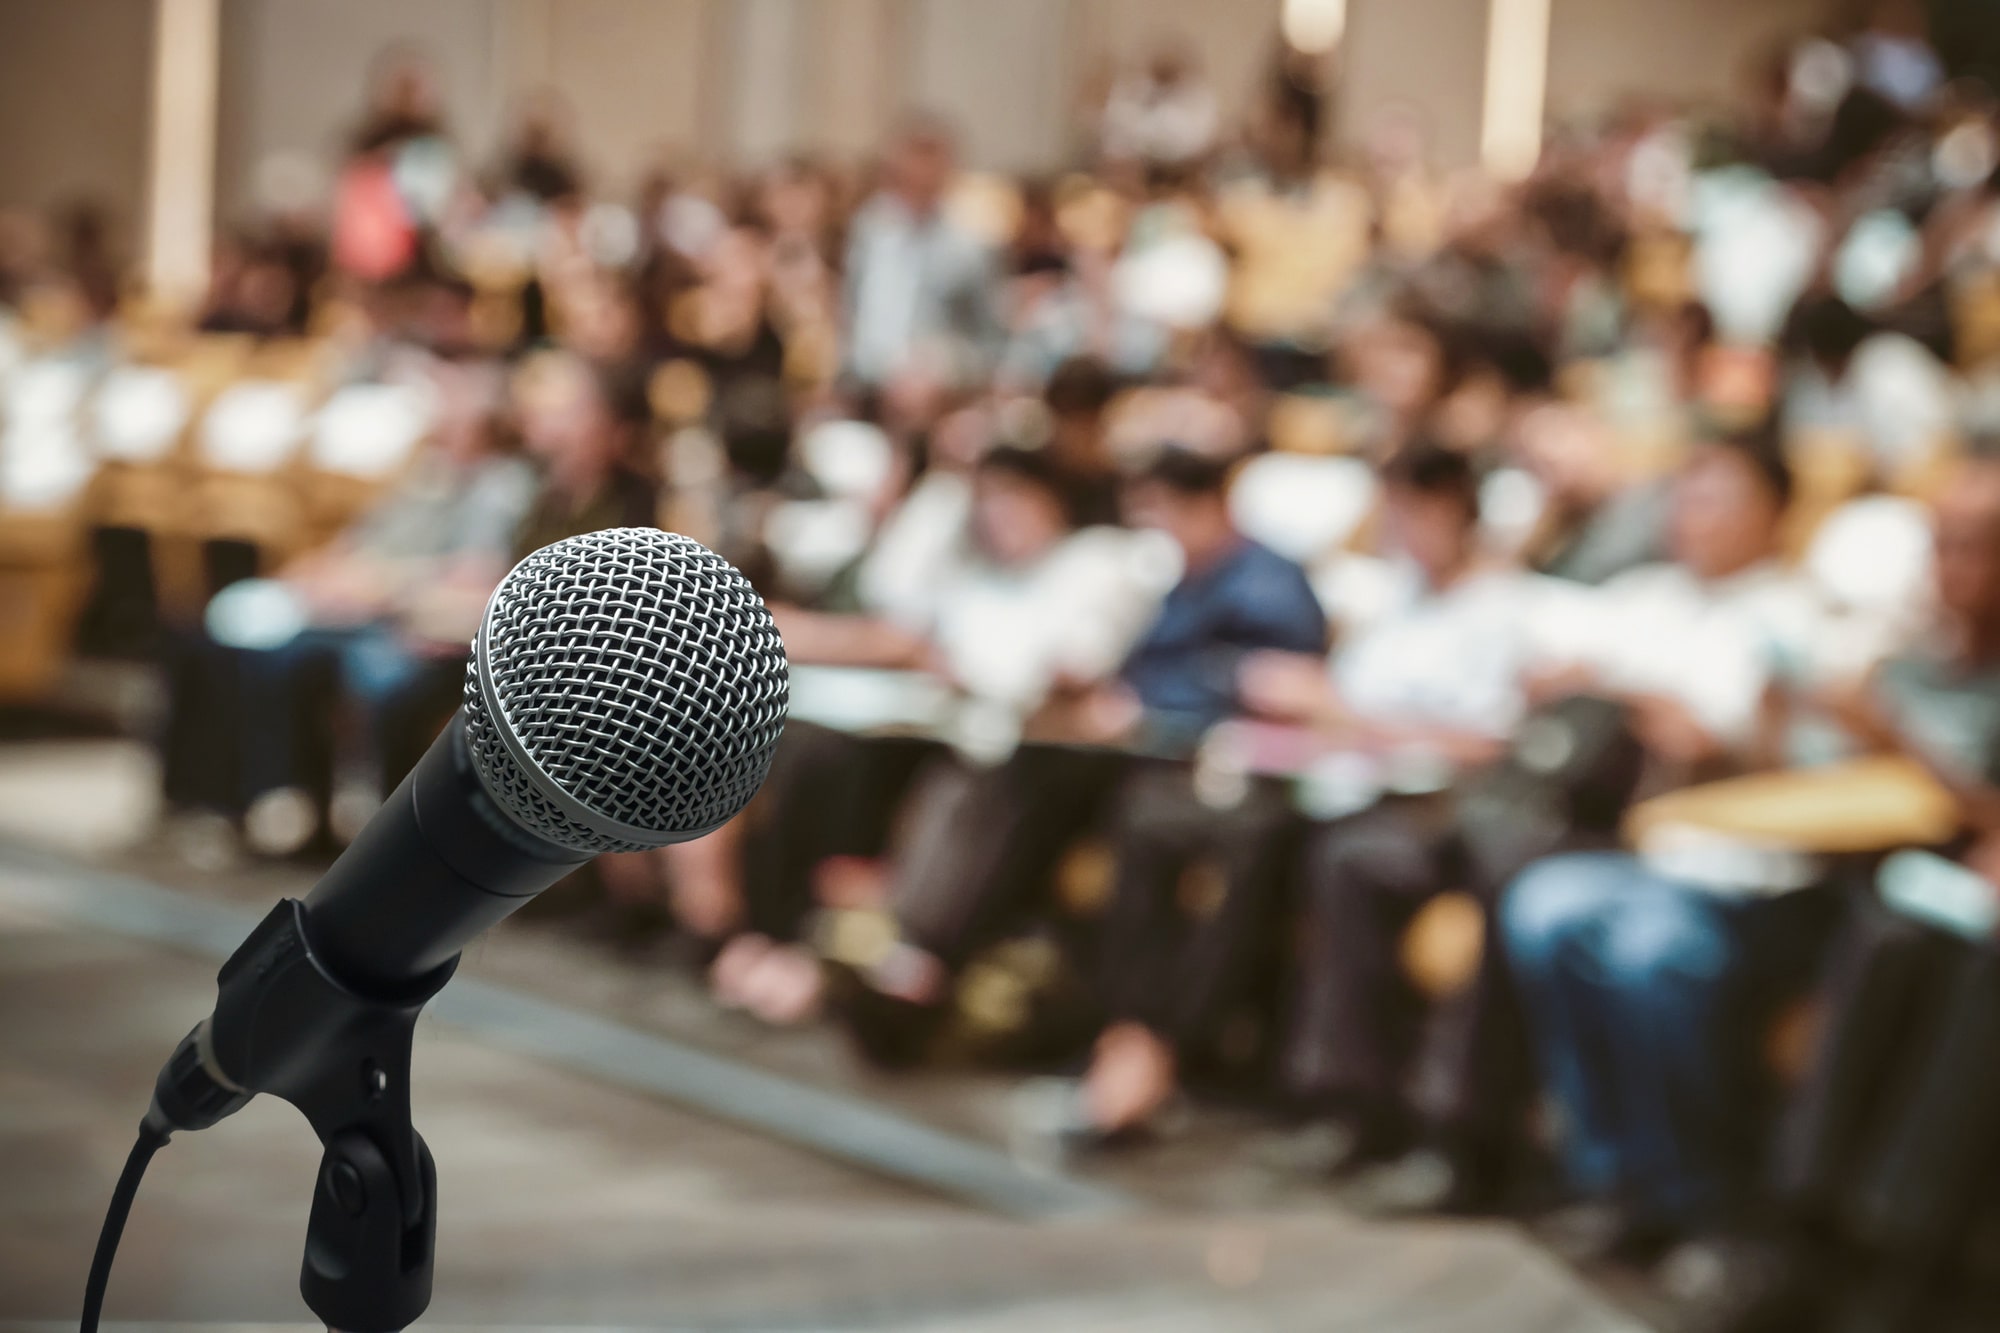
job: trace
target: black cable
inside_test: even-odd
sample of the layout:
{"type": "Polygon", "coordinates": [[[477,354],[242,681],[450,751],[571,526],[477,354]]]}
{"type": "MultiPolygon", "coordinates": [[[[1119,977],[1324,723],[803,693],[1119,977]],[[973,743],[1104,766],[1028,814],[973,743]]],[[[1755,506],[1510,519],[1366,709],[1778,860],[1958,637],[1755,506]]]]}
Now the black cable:
{"type": "Polygon", "coordinates": [[[111,1267],[125,1224],[145,1170],[156,1152],[168,1142],[172,1132],[156,1109],[143,1120],[138,1135],[115,1187],[100,1233],[87,1281],[80,1333],[96,1333],[111,1267]]]}

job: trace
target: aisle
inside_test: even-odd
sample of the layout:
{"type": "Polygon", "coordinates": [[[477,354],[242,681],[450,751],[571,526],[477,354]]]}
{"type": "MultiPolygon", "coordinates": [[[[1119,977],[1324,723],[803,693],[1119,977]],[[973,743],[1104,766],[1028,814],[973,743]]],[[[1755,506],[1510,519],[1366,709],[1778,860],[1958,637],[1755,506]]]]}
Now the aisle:
{"type": "MultiPolygon", "coordinates": [[[[440,1245],[436,1300],[426,1328],[874,1329],[1006,1333],[1016,1330],[1243,1330],[1597,1333],[1630,1328],[1504,1227],[1371,1227],[1320,1209],[1234,1215],[1129,1213],[1026,1223],[839,1162],[776,1137],[694,1114],[607,1079],[585,1080],[431,1020],[419,1040],[416,1112],[440,1163],[440,1245]]],[[[159,1059],[213,994],[209,961],[73,922],[60,875],[23,869],[17,859],[0,869],[0,1048],[0,1329],[61,1328],[73,1312],[96,1218],[159,1059]]],[[[294,1327],[302,1314],[294,1287],[315,1145],[290,1109],[267,1100],[207,1134],[180,1137],[158,1161],[139,1201],[107,1311],[132,1329],[294,1327]]],[[[188,903],[188,939],[199,938],[203,904],[188,903]]]]}

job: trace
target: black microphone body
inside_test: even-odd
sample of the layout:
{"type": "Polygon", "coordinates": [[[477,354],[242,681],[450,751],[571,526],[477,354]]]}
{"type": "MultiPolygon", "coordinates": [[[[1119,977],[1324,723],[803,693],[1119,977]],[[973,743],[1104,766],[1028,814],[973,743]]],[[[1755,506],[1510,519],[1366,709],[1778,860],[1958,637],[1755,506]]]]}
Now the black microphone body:
{"type": "Polygon", "coordinates": [[[353,1333],[393,1333],[426,1309],[431,1284],[435,1173],[429,1152],[409,1121],[410,1038],[420,1009],[451,977],[465,944],[600,852],[655,847],[704,835],[736,815],[761,785],[783,726],[788,690],[783,648],[767,610],[740,572],[696,542],[652,529],[615,529],[558,542],[524,559],[493,594],[468,667],[465,704],[381,809],[305,897],[280,901],[220,969],[215,1010],[182,1041],[160,1073],[146,1124],[158,1131],[205,1129],[267,1092],[303,1111],[324,1146],[300,1285],[308,1305],[330,1327],[353,1333]]]}
{"type": "Polygon", "coordinates": [[[308,935],[316,952],[340,980],[361,993],[397,993],[457,955],[466,943],[588,860],[589,856],[553,844],[520,827],[497,807],[472,770],[466,750],[463,714],[458,712],[394,793],[304,899],[308,935]]]}
{"type": "Polygon", "coordinates": [[[275,1095],[299,1108],[325,1144],[300,1282],[307,1303],[329,1326],[350,1333],[386,1333],[409,1326],[429,1304],[435,1231],[435,1164],[409,1120],[410,1039],[421,1007],[450,979],[465,944],[589,858],[521,830],[493,804],[468,762],[462,716],[455,715],[410,774],[304,899],[280,901],[219,970],[216,1008],[178,1047],[155,1082],[154,1111],[174,1130],[206,1129],[261,1094],[275,1095]]]}

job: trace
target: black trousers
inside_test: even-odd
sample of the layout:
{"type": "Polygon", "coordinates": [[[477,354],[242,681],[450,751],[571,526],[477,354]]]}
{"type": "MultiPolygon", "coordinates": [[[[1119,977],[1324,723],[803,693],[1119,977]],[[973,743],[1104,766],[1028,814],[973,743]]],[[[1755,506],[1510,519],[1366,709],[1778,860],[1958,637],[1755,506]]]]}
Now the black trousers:
{"type": "Polygon", "coordinates": [[[1109,1018],[1139,1023],[1184,1048],[1216,1038],[1231,1015],[1267,1010],[1277,987],[1257,985],[1272,978],[1273,942],[1301,823],[1279,786],[1257,783],[1237,804],[1215,807],[1200,800],[1186,766],[1137,766],[1118,791],[1113,827],[1117,859],[1112,900],[1100,945],[1100,983],[1109,1018]]]}
{"type": "Polygon", "coordinates": [[[1053,870],[1069,847],[1100,822],[1130,761],[1118,753],[1029,745],[994,767],[975,765],[955,755],[935,754],[917,779],[900,819],[890,902],[903,936],[955,969],[1001,937],[1042,900],[1053,870]]]}
{"type": "Polygon", "coordinates": [[[1492,930],[1491,911],[1506,883],[1535,856],[1590,841],[1570,834],[1522,840],[1518,829],[1482,827],[1451,794],[1389,798],[1368,810],[1324,827],[1311,837],[1301,863],[1303,910],[1297,980],[1280,1075],[1288,1093],[1300,1102],[1395,1121],[1414,1118],[1452,1136],[1482,1145],[1505,1145],[1514,1141],[1534,1090],[1532,1064],[1513,987],[1492,930]],[[1419,911],[1438,896],[1453,889],[1471,894],[1487,915],[1487,945],[1472,983],[1434,1009],[1402,970],[1402,939],[1419,911]]]}
{"type": "Polygon", "coordinates": [[[1937,1287],[1963,1254],[1965,1236],[2000,1199],[2000,951],[1900,917],[1870,893],[1858,894],[1826,973],[1823,1037],[1813,1065],[1784,1117],[1774,1155],[1776,1191],[1791,1211],[1885,1264],[1915,1296],[1937,1287]]]}
{"type": "Polygon", "coordinates": [[[915,773],[940,750],[935,743],[919,739],[859,737],[801,721],[788,723],[765,784],[748,813],[749,827],[744,847],[746,925],[749,929],[783,940],[795,939],[813,908],[813,877],[816,867],[829,856],[880,854],[888,840],[897,810],[915,773]]]}

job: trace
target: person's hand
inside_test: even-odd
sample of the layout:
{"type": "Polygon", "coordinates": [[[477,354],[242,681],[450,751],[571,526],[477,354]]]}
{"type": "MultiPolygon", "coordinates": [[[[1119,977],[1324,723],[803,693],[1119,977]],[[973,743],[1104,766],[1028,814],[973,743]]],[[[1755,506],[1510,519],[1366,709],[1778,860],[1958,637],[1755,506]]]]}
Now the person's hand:
{"type": "Polygon", "coordinates": [[[1080,739],[1101,744],[1107,744],[1131,735],[1138,727],[1143,717],[1143,706],[1137,695],[1127,687],[1113,684],[1095,689],[1081,697],[1074,712],[1080,739]]]}
{"type": "Polygon", "coordinates": [[[1727,747],[1707,729],[1681,701],[1664,696],[1639,696],[1629,701],[1634,732],[1649,752],[1676,764],[1696,765],[1722,758],[1727,754],[1727,747]]]}
{"type": "Polygon", "coordinates": [[[308,609],[317,624],[359,624],[375,618],[387,607],[391,590],[389,581],[373,563],[357,558],[329,559],[314,562],[293,572],[286,580],[308,609]]]}
{"type": "Polygon", "coordinates": [[[1986,833],[1979,837],[1963,856],[1966,867],[1993,885],[2000,886],[2000,833],[1986,833]]]}
{"type": "Polygon", "coordinates": [[[1562,699],[1591,693],[1599,684],[1596,674],[1588,666],[1573,664],[1548,667],[1526,673],[1522,681],[1523,694],[1532,705],[1541,706],[1562,699]]]}
{"type": "Polygon", "coordinates": [[[1897,737],[1891,722],[1884,714],[1866,680],[1850,680],[1822,685],[1806,692],[1802,698],[1806,706],[1819,713],[1862,744],[1877,749],[1895,748],[1897,737]]]}
{"type": "Polygon", "coordinates": [[[1324,722],[1335,720],[1340,712],[1323,659],[1313,656],[1269,651],[1250,654],[1238,667],[1238,693],[1244,707],[1255,714],[1283,720],[1324,722]]]}

